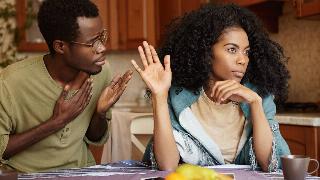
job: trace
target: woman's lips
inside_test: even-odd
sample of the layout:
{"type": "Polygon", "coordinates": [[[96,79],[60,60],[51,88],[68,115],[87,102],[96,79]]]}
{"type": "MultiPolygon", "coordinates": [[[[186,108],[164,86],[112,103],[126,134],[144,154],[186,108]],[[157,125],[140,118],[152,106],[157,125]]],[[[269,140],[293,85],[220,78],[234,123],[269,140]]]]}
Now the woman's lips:
{"type": "Polygon", "coordinates": [[[244,75],[244,73],[239,71],[232,71],[233,75],[238,78],[242,78],[244,75]]]}

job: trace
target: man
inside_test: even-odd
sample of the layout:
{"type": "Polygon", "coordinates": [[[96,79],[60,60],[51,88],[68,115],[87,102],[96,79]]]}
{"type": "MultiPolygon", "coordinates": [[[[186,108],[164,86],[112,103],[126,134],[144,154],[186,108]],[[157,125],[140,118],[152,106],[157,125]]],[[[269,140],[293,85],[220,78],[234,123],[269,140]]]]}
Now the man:
{"type": "Polygon", "coordinates": [[[96,6],[88,0],[46,0],[41,5],[38,15],[38,22],[40,30],[50,50],[50,54],[36,58],[32,58],[13,64],[2,71],[0,75],[0,147],[1,163],[4,168],[14,169],[18,171],[29,172],[44,171],[61,168],[82,167],[96,164],[87,144],[95,144],[100,145],[106,142],[108,135],[108,128],[110,120],[110,107],[119,99],[132,75],[132,71],[128,71],[122,76],[115,76],[109,86],[110,78],[109,68],[105,61],[107,32],[104,28],[96,6]]]}

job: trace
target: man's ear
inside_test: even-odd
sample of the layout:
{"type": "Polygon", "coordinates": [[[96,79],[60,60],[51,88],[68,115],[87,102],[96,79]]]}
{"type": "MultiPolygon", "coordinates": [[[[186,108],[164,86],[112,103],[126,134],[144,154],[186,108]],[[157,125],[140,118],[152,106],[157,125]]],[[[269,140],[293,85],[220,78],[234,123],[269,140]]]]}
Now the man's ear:
{"type": "Polygon", "coordinates": [[[60,40],[54,40],[53,43],[53,47],[57,54],[64,54],[66,50],[67,46],[65,42],[60,40]]]}

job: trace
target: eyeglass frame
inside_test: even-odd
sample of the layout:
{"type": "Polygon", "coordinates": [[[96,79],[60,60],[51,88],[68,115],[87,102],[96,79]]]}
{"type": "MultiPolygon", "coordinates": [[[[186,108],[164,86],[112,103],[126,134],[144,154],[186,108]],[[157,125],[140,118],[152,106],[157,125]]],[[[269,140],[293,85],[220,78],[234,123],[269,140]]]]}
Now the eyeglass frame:
{"type": "Polygon", "coordinates": [[[93,52],[95,53],[99,53],[97,51],[101,45],[104,45],[105,46],[108,39],[108,33],[107,29],[103,29],[101,33],[99,33],[98,37],[91,43],[87,43],[75,41],[70,41],[70,43],[74,44],[81,45],[89,47],[91,47],[93,52]],[[94,44],[98,42],[99,43],[96,48],[94,48],[94,44]]]}

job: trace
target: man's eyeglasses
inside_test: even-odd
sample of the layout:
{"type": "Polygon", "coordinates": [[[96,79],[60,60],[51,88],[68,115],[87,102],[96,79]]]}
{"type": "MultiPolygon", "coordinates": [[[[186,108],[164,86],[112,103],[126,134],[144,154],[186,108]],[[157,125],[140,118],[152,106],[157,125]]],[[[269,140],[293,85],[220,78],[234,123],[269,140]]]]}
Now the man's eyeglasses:
{"type": "Polygon", "coordinates": [[[99,36],[95,38],[92,43],[86,43],[74,41],[71,41],[71,43],[75,44],[82,45],[86,46],[91,47],[93,52],[98,54],[99,53],[99,49],[101,49],[103,45],[104,46],[105,46],[108,39],[108,33],[106,29],[105,29],[98,35],[99,36]]]}

